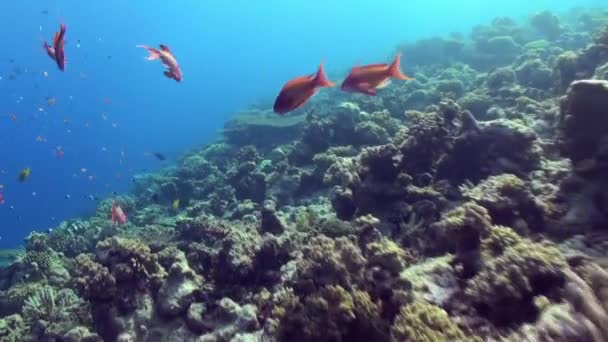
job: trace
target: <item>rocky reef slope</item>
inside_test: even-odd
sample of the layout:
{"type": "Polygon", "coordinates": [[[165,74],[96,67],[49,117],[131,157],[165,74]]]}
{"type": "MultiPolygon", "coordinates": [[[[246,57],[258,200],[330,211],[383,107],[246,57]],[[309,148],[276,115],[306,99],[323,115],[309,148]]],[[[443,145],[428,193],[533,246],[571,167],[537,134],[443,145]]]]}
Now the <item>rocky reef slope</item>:
{"type": "Polygon", "coordinates": [[[505,17],[474,29],[469,37],[435,38],[401,46],[406,64],[415,66],[415,81],[392,85],[376,97],[343,94],[334,89],[319,96],[302,112],[279,118],[263,108],[252,109],[227,124],[224,140],[185,154],[174,167],[136,178],[133,195],[118,199],[130,220],[126,225],[112,225],[108,218],[111,199],[100,203],[95,217],[64,222],[50,233],[34,233],[27,238],[25,252],[0,270],[0,341],[479,341],[608,341],[608,123],[608,16],[606,12],[580,10],[559,18],[545,11],[520,24],[505,17]]]}

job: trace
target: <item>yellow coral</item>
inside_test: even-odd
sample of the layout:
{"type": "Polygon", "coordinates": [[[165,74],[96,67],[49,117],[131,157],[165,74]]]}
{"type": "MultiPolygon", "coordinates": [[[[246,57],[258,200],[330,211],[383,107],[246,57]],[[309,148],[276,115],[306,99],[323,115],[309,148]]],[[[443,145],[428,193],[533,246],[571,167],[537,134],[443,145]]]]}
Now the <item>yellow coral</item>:
{"type": "Polygon", "coordinates": [[[414,303],[403,306],[391,329],[391,334],[394,341],[423,342],[452,341],[471,341],[455,323],[451,321],[447,313],[441,308],[425,302],[414,302],[414,303]]]}

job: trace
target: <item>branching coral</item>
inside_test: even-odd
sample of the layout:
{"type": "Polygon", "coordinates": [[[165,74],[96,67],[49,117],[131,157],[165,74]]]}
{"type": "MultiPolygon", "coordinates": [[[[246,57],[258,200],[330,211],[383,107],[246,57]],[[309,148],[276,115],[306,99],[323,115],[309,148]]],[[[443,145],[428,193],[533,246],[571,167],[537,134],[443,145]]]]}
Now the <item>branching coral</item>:
{"type": "Polygon", "coordinates": [[[23,309],[23,316],[26,321],[32,322],[40,320],[50,323],[57,323],[72,320],[78,310],[84,303],[74,292],[69,289],[64,289],[57,291],[52,287],[45,286],[25,301],[23,309]]]}

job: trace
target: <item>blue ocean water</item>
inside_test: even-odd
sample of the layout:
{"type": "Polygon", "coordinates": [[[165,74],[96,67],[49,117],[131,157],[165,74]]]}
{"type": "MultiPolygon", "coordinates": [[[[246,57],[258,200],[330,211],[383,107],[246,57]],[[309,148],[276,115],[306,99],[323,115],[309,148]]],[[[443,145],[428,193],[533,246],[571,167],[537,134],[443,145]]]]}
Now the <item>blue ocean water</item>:
{"type": "MultiPolygon", "coordinates": [[[[386,61],[398,44],[452,32],[465,32],[498,16],[522,17],[540,10],[564,11],[573,7],[604,5],[605,0],[572,1],[546,0],[524,1],[423,1],[387,0],[365,1],[271,0],[255,2],[246,0],[220,1],[179,0],[175,1],[89,1],[63,0],[59,1],[4,1],[0,7],[0,18],[3,23],[3,46],[0,61],[0,183],[4,186],[5,204],[0,207],[0,248],[17,246],[30,231],[51,228],[63,220],[92,212],[97,204],[90,196],[102,198],[129,191],[132,177],[139,172],[152,171],[169,164],[182,153],[216,138],[218,129],[235,113],[253,103],[271,103],[286,79],[314,72],[318,63],[323,59],[330,74],[343,73],[353,64],[386,61]],[[145,61],[146,53],[135,44],[168,45],[178,58],[184,74],[183,83],[163,78],[161,63],[145,61]],[[62,74],[42,49],[42,41],[49,41],[62,22],[67,25],[67,69],[62,74]],[[31,167],[31,177],[22,184],[16,179],[24,167],[31,167]],[[149,152],[161,152],[169,158],[162,162],[150,156],[149,152]],[[66,153],[61,159],[55,154],[58,145],[66,153]]],[[[407,56],[403,56],[403,67],[407,70],[407,56]]]]}

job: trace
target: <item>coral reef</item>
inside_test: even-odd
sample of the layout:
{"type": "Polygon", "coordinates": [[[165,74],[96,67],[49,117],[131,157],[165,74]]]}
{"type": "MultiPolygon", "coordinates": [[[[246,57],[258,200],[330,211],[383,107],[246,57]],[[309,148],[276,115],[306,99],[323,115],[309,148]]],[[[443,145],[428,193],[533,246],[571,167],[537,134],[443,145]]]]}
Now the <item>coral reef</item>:
{"type": "Polygon", "coordinates": [[[608,32],[604,27],[608,12],[580,9],[564,14],[545,11],[533,14],[524,22],[504,17],[474,28],[469,35],[453,34],[400,45],[407,71],[415,80],[391,84],[373,97],[328,89],[309,101],[306,109],[279,117],[262,105],[241,112],[226,123],[221,140],[189,151],[157,173],[134,176],[132,195],[103,199],[91,217],[65,221],[46,233],[31,233],[22,250],[0,251],[0,341],[543,341],[604,341],[608,339],[608,233],[608,81],[608,32]],[[118,201],[129,217],[127,225],[111,225],[109,213],[112,202],[118,201]]]}

